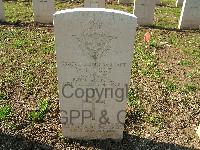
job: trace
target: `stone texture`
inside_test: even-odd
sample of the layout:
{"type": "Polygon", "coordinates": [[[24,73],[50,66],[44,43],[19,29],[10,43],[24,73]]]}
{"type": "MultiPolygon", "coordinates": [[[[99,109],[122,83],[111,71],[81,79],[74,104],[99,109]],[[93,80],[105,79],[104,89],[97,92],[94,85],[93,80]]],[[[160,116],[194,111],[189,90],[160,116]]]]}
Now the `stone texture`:
{"type": "Polygon", "coordinates": [[[53,15],[55,12],[55,0],[33,0],[33,4],[34,20],[35,22],[44,23],[53,23],[53,15]]]}
{"type": "Polygon", "coordinates": [[[159,4],[157,5],[161,4],[161,1],[160,0],[156,0],[156,4],[159,4]]]}
{"type": "Polygon", "coordinates": [[[177,8],[178,6],[182,6],[183,5],[183,1],[185,0],[177,0],[176,3],[177,8]]]}
{"type": "Polygon", "coordinates": [[[118,4],[134,4],[134,0],[118,0],[118,4]]]}
{"type": "Polygon", "coordinates": [[[134,7],[134,13],[137,17],[138,23],[140,25],[149,25],[153,24],[154,16],[154,12],[156,4],[156,1],[154,0],[135,0],[134,7]]]}
{"type": "Polygon", "coordinates": [[[84,7],[89,8],[105,8],[105,0],[85,0],[84,3],[84,7]]]}
{"type": "Polygon", "coordinates": [[[116,139],[122,139],[125,119],[125,110],[128,98],[127,95],[131,72],[131,65],[133,54],[133,47],[135,38],[137,22],[136,17],[132,14],[116,10],[100,8],[77,8],[74,9],[59,11],[54,15],[54,22],[55,32],[56,48],[57,66],[59,86],[59,96],[61,115],[62,130],[65,137],[79,139],[105,139],[109,138],[116,139]]]}
{"type": "Polygon", "coordinates": [[[182,29],[199,29],[200,25],[200,0],[184,0],[183,6],[182,9],[181,16],[179,22],[179,28],[182,29]]]}
{"type": "Polygon", "coordinates": [[[4,21],[5,20],[4,11],[3,4],[2,0],[0,0],[0,21],[4,21]]]}

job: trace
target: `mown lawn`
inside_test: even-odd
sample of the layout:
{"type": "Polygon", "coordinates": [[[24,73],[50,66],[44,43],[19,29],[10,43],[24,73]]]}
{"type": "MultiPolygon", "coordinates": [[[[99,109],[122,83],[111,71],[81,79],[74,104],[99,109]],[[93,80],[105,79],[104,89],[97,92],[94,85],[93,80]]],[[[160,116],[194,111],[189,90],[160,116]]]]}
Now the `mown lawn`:
{"type": "MultiPolygon", "coordinates": [[[[4,3],[7,22],[0,24],[0,135],[0,149],[59,149],[63,149],[68,147],[80,149],[176,149],[196,149],[200,148],[199,139],[195,132],[195,128],[199,125],[200,121],[200,30],[178,30],[178,21],[180,16],[181,8],[175,8],[175,0],[162,0],[161,5],[156,7],[155,18],[154,24],[150,27],[138,27],[132,69],[131,85],[127,110],[126,129],[127,132],[122,142],[105,141],[74,141],[66,139],[62,136],[59,119],[59,114],[57,81],[53,25],[34,24],[33,19],[31,3],[22,1],[17,2],[13,1],[8,1],[4,3]],[[146,32],[150,32],[152,37],[149,45],[144,42],[143,37],[146,32]]],[[[114,1],[113,4],[107,4],[108,8],[118,9],[132,13],[133,9],[132,6],[118,5],[114,1]]],[[[82,3],[66,3],[57,2],[57,10],[66,8],[81,7],[82,3]]]]}

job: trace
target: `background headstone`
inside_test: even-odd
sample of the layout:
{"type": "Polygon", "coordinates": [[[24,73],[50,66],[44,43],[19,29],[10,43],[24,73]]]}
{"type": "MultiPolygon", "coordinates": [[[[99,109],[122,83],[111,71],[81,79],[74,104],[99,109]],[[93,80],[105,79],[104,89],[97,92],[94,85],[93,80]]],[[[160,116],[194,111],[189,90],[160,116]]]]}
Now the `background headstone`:
{"type": "Polygon", "coordinates": [[[200,125],[196,128],[196,132],[200,139],[200,125]]]}
{"type": "Polygon", "coordinates": [[[183,5],[183,1],[185,0],[177,0],[176,3],[177,8],[178,6],[182,6],[183,5]]]}
{"type": "Polygon", "coordinates": [[[154,17],[154,13],[156,4],[156,1],[154,0],[135,0],[134,7],[134,13],[137,17],[138,24],[141,25],[149,25],[153,24],[154,17]]]}
{"type": "Polygon", "coordinates": [[[182,29],[199,29],[200,27],[200,0],[184,0],[183,6],[182,9],[181,16],[179,22],[179,28],[182,29]]]}
{"type": "Polygon", "coordinates": [[[199,138],[200,138],[200,125],[196,128],[196,132],[199,138]]]}
{"type": "Polygon", "coordinates": [[[89,8],[105,8],[105,0],[84,0],[84,7],[89,8]]]}
{"type": "Polygon", "coordinates": [[[61,122],[64,136],[69,138],[84,139],[107,139],[105,138],[119,139],[123,139],[123,134],[125,118],[125,109],[127,102],[127,96],[129,81],[131,73],[131,65],[133,54],[133,46],[135,38],[137,22],[136,17],[132,14],[120,11],[101,8],[75,8],[77,9],[58,11],[54,16],[55,37],[56,43],[56,52],[59,87],[59,95],[61,114],[61,122]]]}
{"type": "Polygon", "coordinates": [[[134,0],[118,0],[118,4],[134,4],[134,0]]]}
{"type": "Polygon", "coordinates": [[[4,13],[4,9],[2,0],[0,0],[0,21],[4,21],[5,19],[4,13]]]}
{"type": "Polygon", "coordinates": [[[55,0],[33,0],[33,4],[34,20],[35,22],[44,23],[53,23],[53,15],[55,12],[55,0]]]}
{"type": "Polygon", "coordinates": [[[156,4],[159,4],[157,5],[161,4],[161,1],[160,0],[156,0],[156,4]]]}

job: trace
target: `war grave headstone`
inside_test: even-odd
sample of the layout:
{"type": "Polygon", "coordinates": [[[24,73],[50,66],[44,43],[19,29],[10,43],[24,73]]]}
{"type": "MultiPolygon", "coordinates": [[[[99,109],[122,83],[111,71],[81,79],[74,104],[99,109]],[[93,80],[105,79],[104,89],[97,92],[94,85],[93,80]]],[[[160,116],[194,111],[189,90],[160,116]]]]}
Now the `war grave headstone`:
{"type": "Polygon", "coordinates": [[[84,7],[87,8],[105,8],[105,0],[84,0],[84,7]]]}
{"type": "Polygon", "coordinates": [[[55,12],[55,0],[33,0],[33,4],[34,20],[35,22],[44,23],[53,23],[53,15],[55,12]]]}
{"type": "Polygon", "coordinates": [[[182,9],[181,16],[179,22],[179,28],[182,29],[200,29],[200,0],[184,0],[182,9]]]}
{"type": "Polygon", "coordinates": [[[85,139],[105,139],[109,138],[116,139],[122,139],[123,135],[125,118],[125,112],[128,96],[127,97],[131,71],[131,66],[137,23],[137,18],[132,14],[116,10],[101,8],[78,8],[74,9],[66,10],[56,12],[54,16],[55,39],[56,45],[57,69],[59,88],[59,96],[61,115],[61,119],[63,134],[66,138],[85,139]]]}
{"type": "Polygon", "coordinates": [[[2,0],[0,0],[0,21],[4,21],[5,18],[4,13],[3,3],[2,0]]]}
{"type": "Polygon", "coordinates": [[[118,0],[118,4],[124,4],[129,5],[134,4],[134,0],[118,0]]]}
{"type": "Polygon", "coordinates": [[[154,0],[135,0],[134,5],[134,13],[137,17],[138,24],[141,25],[149,25],[153,24],[154,17],[154,13],[156,5],[156,1],[154,0]]]}
{"type": "Polygon", "coordinates": [[[196,132],[199,138],[200,138],[200,125],[196,128],[196,132]]]}
{"type": "Polygon", "coordinates": [[[161,1],[160,0],[156,0],[156,4],[159,4],[157,5],[161,4],[161,1]]]}
{"type": "Polygon", "coordinates": [[[183,1],[185,0],[177,0],[176,3],[176,7],[181,6],[183,5],[183,1]]]}

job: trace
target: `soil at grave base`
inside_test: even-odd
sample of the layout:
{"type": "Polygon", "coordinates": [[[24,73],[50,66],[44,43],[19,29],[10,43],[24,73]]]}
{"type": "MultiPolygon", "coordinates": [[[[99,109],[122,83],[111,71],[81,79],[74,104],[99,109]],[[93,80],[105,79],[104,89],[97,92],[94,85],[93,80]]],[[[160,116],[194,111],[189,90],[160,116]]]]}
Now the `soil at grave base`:
{"type": "MultiPolygon", "coordinates": [[[[156,112],[162,113],[165,118],[165,125],[163,129],[153,126],[143,122],[135,123],[127,123],[126,130],[130,133],[134,132],[134,136],[129,134],[125,134],[124,140],[120,142],[115,142],[110,140],[104,141],[83,141],[65,140],[60,137],[61,127],[60,129],[59,119],[58,98],[51,102],[55,104],[53,108],[51,108],[47,115],[44,123],[40,123],[31,125],[28,121],[25,114],[22,113],[30,109],[31,105],[32,105],[31,101],[24,104],[20,101],[16,100],[20,98],[13,97],[12,99],[15,99],[15,111],[18,112],[14,117],[10,118],[10,123],[12,122],[16,125],[16,129],[5,128],[1,128],[0,139],[0,149],[4,150],[11,149],[15,150],[19,149],[26,150],[35,150],[56,149],[60,150],[69,148],[84,149],[169,149],[169,144],[164,143],[177,143],[176,144],[188,147],[200,148],[199,140],[194,131],[195,126],[198,122],[200,115],[192,116],[190,115],[195,113],[189,108],[186,108],[180,104],[181,98],[177,93],[173,93],[170,97],[163,96],[164,93],[153,79],[145,78],[141,78],[139,77],[134,80],[141,87],[145,87],[145,91],[140,91],[139,95],[146,110],[150,109],[156,112]],[[169,101],[174,98],[174,102],[169,101]],[[22,108],[28,109],[24,111],[22,108]],[[157,143],[162,141],[163,143],[157,143]]],[[[179,55],[179,53],[176,54],[176,49],[168,51],[170,49],[166,49],[161,51],[159,57],[161,59],[165,59],[174,63],[173,67],[167,70],[173,69],[177,71],[177,67],[176,62],[178,57],[185,58],[184,56],[179,55]],[[175,53],[177,56],[173,58],[172,55],[174,56],[175,53]],[[168,59],[172,58],[171,60],[168,59]]],[[[20,89],[16,89],[16,93],[20,93],[20,89]]],[[[193,104],[196,105],[195,101],[198,101],[194,98],[193,104]]],[[[182,149],[184,148],[178,147],[174,147],[177,149],[182,149]]],[[[196,95],[197,98],[200,97],[200,93],[199,95],[196,95]]],[[[165,67],[169,66],[167,63],[165,67]]]]}
{"type": "MultiPolygon", "coordinates": [[[[69,148],[74,149],[116,149],[114,150],[123,149],[128,149],[126,150],[135,149],[157,149],[155,150],[164,149],[169,149],[170,147],[176,149],[184,149],[184,148],[176,146],[173,147],[165,143],[175,143],[182,146],[198,148],[200,147],[199,140],[195,133],[193,124],[194,125],[197,123],[200,116],[195,117],[191,116],[191,110],[185,109],[187,110],[182,109],[182,106],[179,106],[179,101],[175,102],[171,104],[168,99],[163,99],[159,88],[157,83],[147,78],[142,80],[140,79],[137,80],[138,84],[147,85],[145,94],[140,94],[140,97],[144,99],[144,104],[144,105],[149,106],[157,108],[167,118],[165,121],[165,127],[162,129],[157,128],[159,127],[151,126],[146,123],[142,122],[127,124],[126,129],[130,133],[135,135],[125,134],[124,141],[118,142],[109,140],[103,141],[83,141],[65,140],[59,137],[60,127],[59,123],[58,106],[52,111],[47,114],[48,119],[43,123],[31,125],[26,121],[26,117],[19,118],[17,116],[11,119],[17,126],[16,130],[10,130],[7,128],[1,129],[0,138],[0,149],[5,150],[11,149],[15,150],[19,149],[26,150],[40,150],[55,149],[60,150],[69,148]],[[148,101],[152,101],[151,105],[145,101],[150,96],[153,98],[148,101]],[[170,104],[174,106],[173,107],[169,107],[170,104]],[[161,97],[157,97],[158,94],[161,97]]],[[[58,105],[58,100],[53,101],[58,105]]],[[[22,111],[18,111],[23,117],[22,111]]]]}
{"type": "MultiPolygon", "coordinates": [[[[200,92],[199,90],[194,93],[187,94],[187,96],[178,92],[167,92],[163,89],[159,85],[158,81],[148,78],[141,78],[136,77],[135,80],[138,87],[139,85],[139,89],[144,89],[139,92],[140,100],[148,114],[159,114],[163,119],[164,127],[157,127],[144,122],[144,123],[140,122],[132,126],[131,131],[139,135],[144,138],[155,139],[156,141],[168,143],[174,143],[183,146],[198,149],[200,149],[200,140],[196,133],[196,128],[199,124],[200,116],[199,112],[200,108],[199,100],[200,96],[200,92]]],[[[184,77],[185,73],[191,72],[190,67],[181,66],[176,62],[183,59],[187,60],[187,56],[182,53],[180,49],[166,47],[166,48],[158,50],[157,55],[160,60],[159,62],[166,62],[163,64],[158,64],[159,68],[166,70],[164,79],[170,80],[177,76],[178,78],[176,83],[178,87],[181,87],[190,80],[184,77]]],[[[198,77],[192,81],[198,86],[200,82],[200,79],[198,77]]],[[[177,149],[182,149],[180,148],[177,147],[177,149]]]]}
{"type": "MultiPolygon", "coordinates": [[[[32,124],[27,120],[27,116],[23,113],[34,109],[33,106],[35,105],[32,98],[27,95],[20,95],[18,93],[23,93],[22,89],[16,86],[9,89],[15,89],[12,95],[19,95],[14,97],[11,97],[12,101],[11,102],[14,107],[15,115],[9,119],[10,126],[3,126],[3,123],[0,124],[0,150],[6,150],[10,149],[15,150],[21,149],[22,150],[40,150],[55,149],[59,150],[66,149],[116,149],[128,149],[126,150],[135,149],[158,149],[156,150],[165,149],[189,149],[183,147],[188,147],[200,149],[200,142],[194,130],[200,119],[200,116],[198,110],[200,110],[198,99],[200,96],[199,92],[189,95],[191,98],[190,103],[185,106],[182,102],[186,98],[178,93],[174,92],[170,94],[168,93],[160,87],[160,83],[152,79],[143,77],[134,77],[135,82],[141,91],[139,91],[139,96],[145,109],[147,114],[161,114],[164,118],[164,127],[162,128],[157,127],[143,121],[137,122],[131,122],[132,118],[127,118],[126,130],[130,134],[125,134],[124,139],[120,142],[110,140],[102,141],[85,141],[65,140],[60,136],[61,130],[59,119],[59,112],[58,99],[56,97],[51,100],[52,106],[46,115],[45,122],[41,123],[32,124]],[[182,146],[169,145],[165,143],[174,143],[182,146]],[[10,127],[13,125],[17,126],[14,128],[10,127]]],[[[167,47],[158,51],[158,59],[161,59],[165,62],[169,62],[171,63],[159,64],[160,69],[165,68],[165,71],[169,73],[166,76],[167,79],[171,78],[171,74],[179,76],[179,84],[184,84],[186,81],[183,74],[190,71],[190,68],[184,67],[184,68],[177,64],[177,60],[186,59],[186,56],[180,53],[180,50],[167,47]]],[[[195,83],[200,83],[200,79],[196,79],[195,83]]],[[[57,82],[55,76],[53,81],[57,82]]],[[[127,110],[130,114],[131,108],[127,110]]],[[[46,72],[44,70],[37,73],[46,72]]],[[[40,74],[43,78],[44,74],[40,74]]]]}

